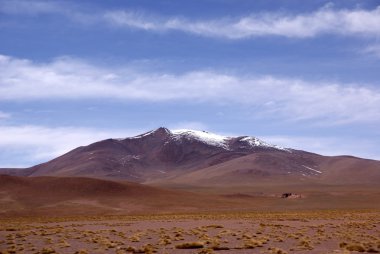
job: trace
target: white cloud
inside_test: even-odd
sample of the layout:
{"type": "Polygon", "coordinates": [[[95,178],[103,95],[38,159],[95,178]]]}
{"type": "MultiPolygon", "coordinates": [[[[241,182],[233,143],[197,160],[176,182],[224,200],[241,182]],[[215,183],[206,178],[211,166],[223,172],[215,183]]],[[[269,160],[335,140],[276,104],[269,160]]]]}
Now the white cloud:
{"type": "MultiPolygon", "coordinates": [[[[21,162],[31,161],[32,162],[40,162],[48,160],[61,155],[79,146],[87,145],[100,140],[111,138],[127,137],[139,134],[142,131],[130,130],[119,130],[109,131],[87,128],[68,127],[56,128],[41,126],[28,125],[24,126],[0,126],[0,151],[11,153],[12,152],[23,155],[21,162]]],[[[0,168],[3,167],[10,166],[0,164],[0,168]]]]}
{"type": "Polygon", "coordinates": [[[380,33],[380,6],[372,10],[360,9],[345,9],[337,10],[328,5],[313,12],[293,14],[285,12],[257,12],[250,15],[237,17],[223,17],[200,20],[177,16],[167,17],[139,11],[118,9],[101,11],[94,9],[89,10],[82,7],[78,4],[38,0],[34,1],[18,0],[0,0],[0,13],[5,13],[13,15],[23,15],[58,14],[78,23],[87,24],[96,24],[103,23],[123,27],[155,32],[180,31],[201,36],[232,39],[240,39],[267,36],[278,36],[296,38],[308,38],[326,34],[337,34],[347,36],[361,36],[378,37],[380,33]]]}
{"type": "Polygon", "coordinates": [[[335,10],[328,8],[323,8],[314,12],[298,14],[294,15],[285,13],[274,12],[268,13],[255,13],[245,17],[229,18],[222,18],[211,20],[194,20],[178,17],[164,17],[147,15],[142,13],[131,11],[109,11],[104,14],[104,18],[112,24],[119,26],[158,32],[176,30],[209,37],[218,37],[232,39],[239,39],[264,36],[279,36],[297,38],[306,38],[326,34],[333,34],[357,36],[358,35],[375,37],[380,35],[380,7],[372,10],[364,10],[360,9],[350,10],[335,10]]]}
{"type": "Polygon", "coordinates": [[[15,100],[83,99],[104,98],[153,101],[187,100],[192,102],[227,103],[233,103],[237,105],[247,105],[255,107],[255,115],[265,118],[278,117],[291,120],[311,120],[328,124],[340,124],[356,122],[380,122],[380,90],[374,86],[355,84],[344,84],[328,82],[311,82],[299,79],[285,78],[278,78],[271,76],[242,76],[209,71],[195,71],[182,74],[152,73],[137,71],[130,67],[118,68],[94,66],[78,59],[60,58],[48,63],[35,63],[31,61],[4,56],[0,56],[0,101],[15,100]]]}
{"type": "Polygon", "coordinates": [[[364,158],[368,158],[380,160],[380,152],[378,152],[378,144],[377,140],[364,140],[359,138],[351,137],[347,138],[327,137],[313,136],[315,137],[307,136],[263,136],[262,139],[270,143],[290,148],[303,150],[320,154],[329,156],[346,155],[351,155],[360,157],[364,158]]]}

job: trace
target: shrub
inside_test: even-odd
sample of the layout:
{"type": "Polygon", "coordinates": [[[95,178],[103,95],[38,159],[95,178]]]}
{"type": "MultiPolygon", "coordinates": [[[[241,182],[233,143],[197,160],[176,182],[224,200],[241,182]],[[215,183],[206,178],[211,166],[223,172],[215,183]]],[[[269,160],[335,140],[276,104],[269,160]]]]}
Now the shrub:
{"type": "Polygon", "coordinates": [[[202,242],[189,242],[187,243],[182,243],[175,246],[178,249],[195,249],[202,248],[204,247],[204,243],[202,242]]]}

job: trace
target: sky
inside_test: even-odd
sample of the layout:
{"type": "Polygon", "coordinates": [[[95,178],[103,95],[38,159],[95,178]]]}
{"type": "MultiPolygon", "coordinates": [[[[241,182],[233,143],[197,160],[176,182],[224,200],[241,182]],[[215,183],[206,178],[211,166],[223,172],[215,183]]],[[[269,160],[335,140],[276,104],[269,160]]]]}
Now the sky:
{"type": "Polygon", "coordinates": [[[301,0],[182,0],[174,1],[164,0],[54,1],[0,0],[0,167],[27,167],[50,160],[80,146],[104,139],[130,137],[162,126],[172,129],[190,129],[203,130],[229,136],[255,136],[273,144],[328,155],[349,155],[380,160],[380,0],[307,1],[301,0]]]}

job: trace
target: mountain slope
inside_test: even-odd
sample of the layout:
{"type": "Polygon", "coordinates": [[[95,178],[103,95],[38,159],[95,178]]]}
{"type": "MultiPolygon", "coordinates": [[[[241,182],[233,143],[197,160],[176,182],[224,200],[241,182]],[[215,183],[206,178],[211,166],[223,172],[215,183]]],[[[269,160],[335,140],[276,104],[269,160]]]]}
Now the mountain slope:
{"type": "Polygon", "coordinates": [[[234,159],[215,165],[190,172],[168,179],[157,179],[147,183],[158,185],[190,185],[195,186],[199,185],[208,186],[224,186],[251,185],[275,184],[287,185],[298,184],[329,184],[333,185],[346,184],[379,184],[380,180],[380,162],[347,156],[340,156],[330,157],[294,150],[292,153],[270,152],[259,152],[234,159]]]}

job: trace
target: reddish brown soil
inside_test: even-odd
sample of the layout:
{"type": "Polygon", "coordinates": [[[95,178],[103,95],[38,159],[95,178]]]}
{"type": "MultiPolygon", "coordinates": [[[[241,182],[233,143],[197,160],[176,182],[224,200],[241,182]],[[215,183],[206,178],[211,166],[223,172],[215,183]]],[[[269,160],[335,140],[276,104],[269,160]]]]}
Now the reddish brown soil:
{"type": "Polygon", "coordinates": [[[350,249],[366,253],[372,253],[380,250],[380,213],[375,211],[368,212],[330,211],[318,211],[320,212],[272,213],[208,214],[167,216],[103,217],[84,218],[86,217],[45,219],[17,219],[0,221],[0,253],[132,253],[281,253],[350,253],[350,249]],[[199,249],[189,249],[198,245],[199,249]],[[180,246],[189,248],[179,249],[180,246]]]}
{"type": "Polygon", "coordinates": [[[296,185],[264,184],[233,186],[205,187],[171,186],[171,189],[166,189],[127,182],[117,182],[90,178],[68,177],[19,177],[0,175],[0,213],[1,217],[34,216],[94,215],[117,214],[121,215],[130,214],[154,214],[200,212],[263,211],[310,210],[333,209],[380,209],[379,197],[380,193],[379,185],[318,185],[302,184],[296,185]],[[288,192],[297,194],[301,197],[294,199],[288,198],[281,198],[282,194],[288,192]]]}

